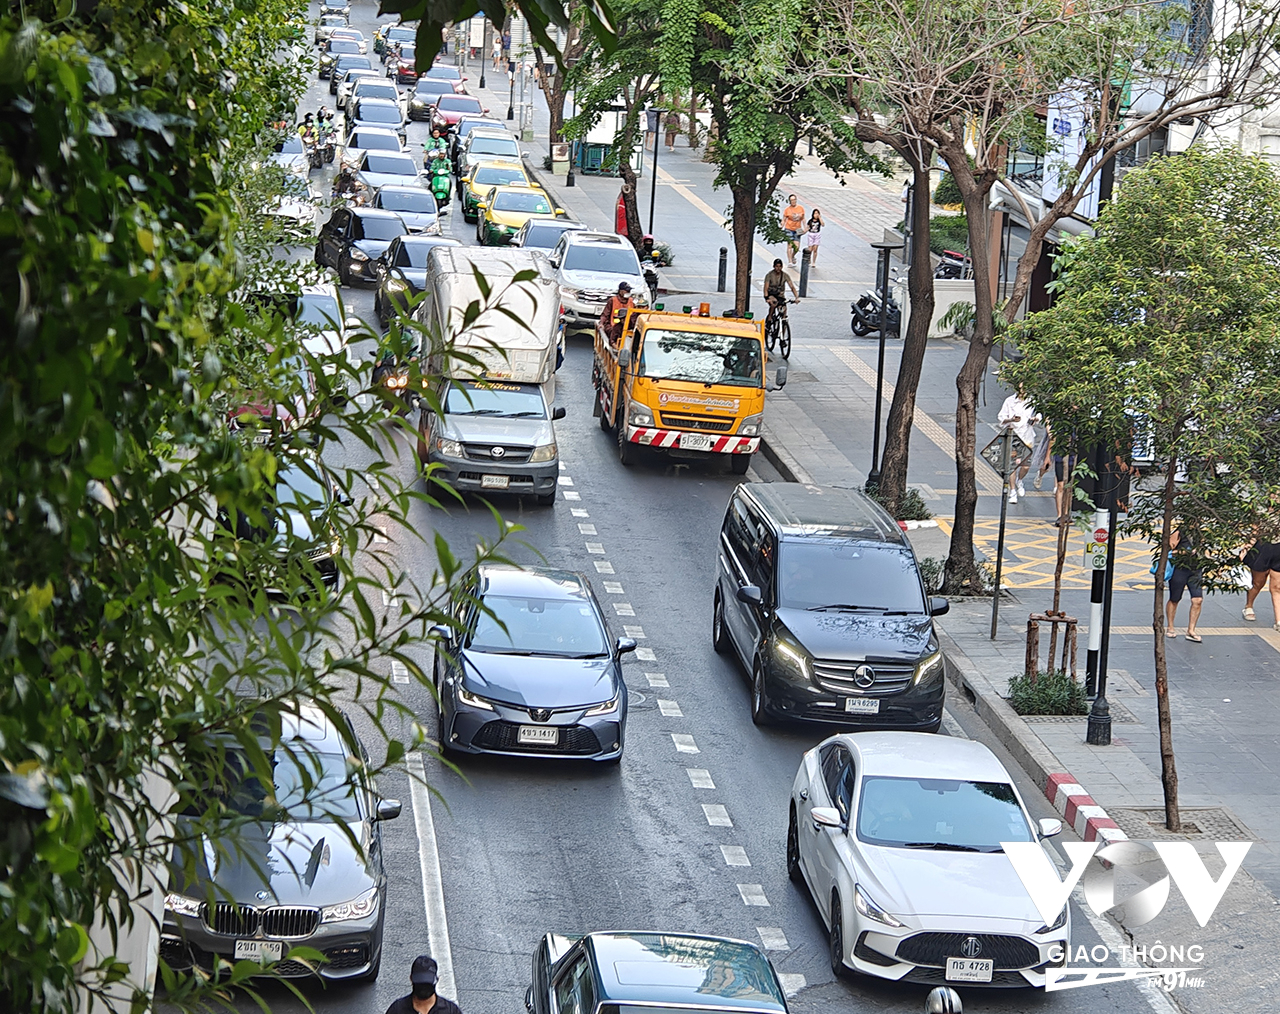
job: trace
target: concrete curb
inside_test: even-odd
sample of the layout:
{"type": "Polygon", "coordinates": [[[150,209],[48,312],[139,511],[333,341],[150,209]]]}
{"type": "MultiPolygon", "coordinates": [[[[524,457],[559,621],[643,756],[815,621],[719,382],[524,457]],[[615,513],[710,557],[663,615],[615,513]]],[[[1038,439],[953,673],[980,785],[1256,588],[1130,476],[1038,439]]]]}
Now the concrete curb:
{"type": "Polygon", "coordinates": [[[782,445],[770,440],[767,431],[762,437],[759,449],[765,458],[787,481],[813,485],[813,480],[806,471],[790,454],[782,445]]]}
{"type": "Polygon", "coordinates": [[[953,662],[947,674],[995,736],[1009,751],[1022,769],[1041,789],[1066,822],[1084,842],[1127,840],[1127,836],[1088,793],[1075,777],[1061,770],[1064,766],[1005,700],[987,677],[983,675],[939,622],[934,623],[947,656],[953,662]]]}

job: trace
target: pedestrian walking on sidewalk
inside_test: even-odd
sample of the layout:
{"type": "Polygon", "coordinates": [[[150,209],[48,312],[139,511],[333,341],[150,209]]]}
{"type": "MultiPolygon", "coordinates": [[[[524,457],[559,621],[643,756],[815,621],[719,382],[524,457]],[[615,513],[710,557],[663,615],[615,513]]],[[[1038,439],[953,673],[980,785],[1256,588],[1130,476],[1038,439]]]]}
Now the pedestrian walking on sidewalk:
{"type": "Polygon", "coordinates": [[[651,151],[656,143],[656,137],[659,132],[659,127],[660,113],[658,109],[651,107],[645,110],[646,121],[644,146],[646,151],[651,151]]]}
{"type": "Polygon", "coordinates": [[[804,238],[805,247],[810,253],[810,267],[816,267],[821,238],[821,231],[824,224],[819,209],[815,208],[810,216],[804,238]]]}
{"type": "Polygon", "coordinates": [[[1268,586],[1273,606],[1273,629],[1280,631],[1280,543],[1263,542],[1255,530],[1255,540],[1252,547],[1240,553],[1242,561],[1251,571],[1252,584],[1246,595],[1246,604],[1241,613],[1246,621],[1254,622],[1257,618],[1253,605],[1264,588],[1268,586]]]}
{"type": "Polygon", "coordinates": [[[1171,534],[1170,545],[1170,559],[1173,569],[1168,581],[1169,592],[1165,607],[1166,619],[1166,636],[1174,639],[1177,635],[1175,622],[1177,609],[1185,590],[1190,596],[1190,601],[1186,638],[1190,642],[1201,643],[1202,639],[1196,629],[1203,605],[1202,572],[1197,554],[1198,541],[1193,532],[1184,533],[1181,527],[1176,527],[1171,534]]]}
{"type": "Polygon", "coordinates": [[[492,42],[492,69],[496,71],[500,69],[502,50],[502,37],[499,35],[494,35],[492,42]]]}
{"type": "MultiPolygon", "coordinates": [[[[1024,390],[1020,388],[1006,399],[998,414],[997,420],[1000,425],[1008,429],[1029,448],[1033,448],[1035,444],[1034,411],[1025,399],[1024,390]]],[[[1025,497],[1026,493],[1023,481],[1030,467],[1030,455],[1014,455],[1013,464],[1008,479],[1009,492],[1008,501],[1011,505],[1017,503],[1020,496],[1025,497]]]]}
{"type": "Polygon", "coordinates": [[[680,131],[681,125],[680,113],[673,109],[667,112],[664,122],[665,130],[665,140],[667,151],[673,151],[676,139],[680,131]]]}
{"type": "Polygon", "coordinates": [[[461,1014],[460,1008],[451,1000],[437,994],[438,970],[436,961],[427,955],[421,955],[414,960],[411,969],[411,993],[392,1002],[387,1010],[387,1014],[461,1014]]]}
{"type": "Polygon", "coordinates": [[[789,266],[794,266],[801,238],[805,231],[805,209],[798,201],[797,195],[793,194],[788,195],[788,203],[784,207],[781,214],[781,227],[786,237],[786,249],[789,266]]]}

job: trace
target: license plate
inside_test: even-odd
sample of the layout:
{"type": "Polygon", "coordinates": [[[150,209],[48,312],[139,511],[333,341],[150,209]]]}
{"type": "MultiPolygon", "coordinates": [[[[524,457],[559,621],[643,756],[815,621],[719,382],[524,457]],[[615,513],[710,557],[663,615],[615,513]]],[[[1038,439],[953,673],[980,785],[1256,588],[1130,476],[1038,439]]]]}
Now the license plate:
{"type": "Polygon", "coordinates": [[[680,439],[680,448],[698,451],[710,451],[712,447],[713,437],[707,434],[693,433],[682,433],[680,439]]]}
{"type": "Polygon", "coordinates": [[[952,981],[988,983],[992,981],[993,971],[993,959],[971,959],[951,957],[947,959],[946,972],[946,979],[952,981]]]}
{"type": "Polygon", "coordinates": [[[845,703],[845,713],[868,714],[878,714],[880,709],[880,699],[876,698],[846,698],[845,703]]]}
{"type": "Polygon", "coordinates": [[[558,741],[558,728],[553,726],[520,726],[517,739],[520,744],[538,745],[556,745],[558,741]]]}
{"type": "Polygon", "coordinates": [[[263,964],[278,962],[283,958],[283,943],[276,941],[236,940],[234,948],[234,960],[248,960],[263,964]]]}
{"type": "Polygon", "coordinates": [[[509,477],[498,475],[483,475],[481,480],[482,488],[506,489],[509,485],[509,477]]]}

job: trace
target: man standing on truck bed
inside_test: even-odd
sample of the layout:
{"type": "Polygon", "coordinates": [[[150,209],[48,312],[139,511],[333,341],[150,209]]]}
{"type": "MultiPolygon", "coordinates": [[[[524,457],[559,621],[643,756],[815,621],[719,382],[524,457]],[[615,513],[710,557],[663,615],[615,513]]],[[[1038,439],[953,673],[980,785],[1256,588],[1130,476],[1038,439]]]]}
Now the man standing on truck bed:
{"type": "Polygon", "coordinates": [[[616,293],[609,298],[601,314],[599,322],[613,345],[617,345],[620,339],[622,326],[627,310],[634,307],[631,295],[631,285],[625,281],[620,284],[616,293]]]}

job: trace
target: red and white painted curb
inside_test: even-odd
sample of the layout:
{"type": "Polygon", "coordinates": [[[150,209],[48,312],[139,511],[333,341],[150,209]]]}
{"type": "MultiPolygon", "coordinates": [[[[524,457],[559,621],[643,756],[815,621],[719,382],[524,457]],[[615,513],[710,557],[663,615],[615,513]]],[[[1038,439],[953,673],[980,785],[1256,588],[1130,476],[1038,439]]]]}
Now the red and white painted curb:
{"type": "Polygon", "coordinates": [[[1073,776],[1067,773],[1049,774],[1044,794],[1084,842],[1101,841],[1105,843],[1127,840],[1127,836],[1076,780],[1073,776]]]}

